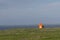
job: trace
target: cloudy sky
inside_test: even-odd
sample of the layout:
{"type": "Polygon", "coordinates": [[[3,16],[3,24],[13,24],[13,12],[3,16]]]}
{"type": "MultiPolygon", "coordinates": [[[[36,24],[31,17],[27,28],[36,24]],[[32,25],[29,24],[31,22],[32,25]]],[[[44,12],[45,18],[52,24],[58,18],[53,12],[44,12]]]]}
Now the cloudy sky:
{"type": "Polygon", "coordinates": [[[60,24],[60,0],[0,0],[0,25],[30,25],[37,24],[41,22],[45,24],[60,24]]]}

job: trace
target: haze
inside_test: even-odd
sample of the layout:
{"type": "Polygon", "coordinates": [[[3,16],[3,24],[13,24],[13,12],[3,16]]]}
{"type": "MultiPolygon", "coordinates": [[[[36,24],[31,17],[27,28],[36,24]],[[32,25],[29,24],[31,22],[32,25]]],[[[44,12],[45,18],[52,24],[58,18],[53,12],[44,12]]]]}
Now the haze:
{"type": "Polygon", "coordinates": [[[60,16],[60,0],[0,0],[0,25],[32,25],[37,24],[41,22],[44,24],[60,24],[60,18],[59,20],[60,16]]]}

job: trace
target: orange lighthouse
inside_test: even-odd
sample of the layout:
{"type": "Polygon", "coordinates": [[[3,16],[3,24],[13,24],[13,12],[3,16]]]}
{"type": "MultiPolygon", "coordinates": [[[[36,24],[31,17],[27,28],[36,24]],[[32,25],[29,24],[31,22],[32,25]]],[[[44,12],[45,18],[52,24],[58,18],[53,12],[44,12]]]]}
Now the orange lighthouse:
{"type": "Polygon", "coordinates": [[[38,24],[39,29],[45,28],[44,27],[44,26],[41,22],[40,24],[38,24]]]}

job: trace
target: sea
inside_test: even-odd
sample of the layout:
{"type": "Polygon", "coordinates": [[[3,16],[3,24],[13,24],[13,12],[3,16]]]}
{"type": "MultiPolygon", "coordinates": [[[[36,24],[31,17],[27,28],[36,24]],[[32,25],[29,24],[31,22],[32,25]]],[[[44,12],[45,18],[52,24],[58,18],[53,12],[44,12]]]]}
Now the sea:
{"type": "MultiPolygon", "coordinates": [[[[7,25],[9,26],[5,25],[0,25],[0,30],[10,29],[15,28],[38,28],[38,26],[36,25],[7,25]]],[[[51,28],[60,27],[60,25],[44,25],[45,28],[51,28]]]]}

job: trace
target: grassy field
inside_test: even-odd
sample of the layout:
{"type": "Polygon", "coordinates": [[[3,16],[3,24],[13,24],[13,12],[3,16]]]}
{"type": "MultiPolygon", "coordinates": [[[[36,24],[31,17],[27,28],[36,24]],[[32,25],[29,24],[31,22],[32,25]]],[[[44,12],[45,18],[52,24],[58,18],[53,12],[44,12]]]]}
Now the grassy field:
{"type": "Polygon", "coordinates": [[[60,40],[60,28],[46,28],[41,30],[37,28],[21,28],[17,29],[13,29],[5,30],[0,30],[0,40],[60,40]]]}

